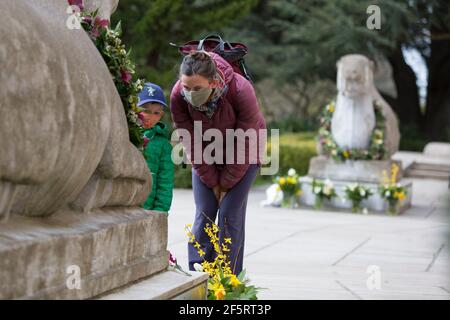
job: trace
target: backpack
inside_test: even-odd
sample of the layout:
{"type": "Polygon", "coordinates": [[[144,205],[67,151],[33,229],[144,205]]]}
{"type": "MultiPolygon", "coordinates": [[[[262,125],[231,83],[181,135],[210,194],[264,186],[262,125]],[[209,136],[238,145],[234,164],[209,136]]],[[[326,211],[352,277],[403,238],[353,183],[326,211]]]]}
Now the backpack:
{"type": "Polygon", "coordinates": [[[252,83],[252,79],[249,73],[248,73],[244,58],[248,51],[248,47],[241,43],[232,43],[223,40],[221,36],[216,34],[211,34],[200,40],[192,40],[180,46],[172,43],[170,45],[176,46],[181,54],[186,55],[193,51],[200,51],[202,50],[219,54],[222,57],[231,65],[234,71],[242,75],[252,83]]]}

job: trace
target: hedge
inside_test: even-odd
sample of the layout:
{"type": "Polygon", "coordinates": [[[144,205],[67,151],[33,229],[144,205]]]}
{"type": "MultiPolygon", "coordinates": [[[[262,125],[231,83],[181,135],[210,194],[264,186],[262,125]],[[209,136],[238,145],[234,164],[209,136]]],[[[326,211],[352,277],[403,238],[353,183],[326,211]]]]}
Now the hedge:
{"type": "MultiPolygon", "coordinates": [[[[264,184],[269,182],[277,175],[285,174],[289,168],[294,168],[299,175],[304,175],[307,173],[309,165],[309,160],[316,155],[316,149],[315,132],[303,132],[301,133],[292,133],[280,135],[279,157],[279,171],[273,176],[264,176],[258,175],[254,185],[264,184]]],[[[174,186],[176,188],[192,188],[191,173],[191,166],[187,165],[185,169],[180,165],[175,165],[174,186]]],[[[267,154],[270,155],[271,146],[269,137],[267,146],[268,150],[267,154]]]]}

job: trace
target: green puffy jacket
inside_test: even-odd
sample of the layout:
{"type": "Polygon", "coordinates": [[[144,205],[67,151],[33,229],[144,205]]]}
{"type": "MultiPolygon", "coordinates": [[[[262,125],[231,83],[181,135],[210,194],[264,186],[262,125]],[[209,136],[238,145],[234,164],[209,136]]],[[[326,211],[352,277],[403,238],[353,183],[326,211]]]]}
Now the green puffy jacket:
{"type": "Polygon", "coordinates": [[[156,125],[144,132],[144,136],[149,139],[149,141],[144,151],[144,156],[147,162],[147,164],[152,174],[152,190],[147,199],[143,205],[143,208],[150,210],[155,210],[168,212],[172,203],[173,190],[174,166],[171,158],[172,146],[170,143],[169,135],[166,129],[166,125],[159,121],[156,125]]]}

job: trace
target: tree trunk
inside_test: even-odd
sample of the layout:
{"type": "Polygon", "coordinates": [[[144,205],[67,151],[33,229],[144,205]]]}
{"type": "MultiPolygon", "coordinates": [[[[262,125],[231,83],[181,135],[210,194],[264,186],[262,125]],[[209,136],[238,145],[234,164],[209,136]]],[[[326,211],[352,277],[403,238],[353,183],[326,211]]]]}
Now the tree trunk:
{"type": "Polygon", "coordinates": [[[445,36],[444,30],[438,30],[431,28],[431,42],[430,46],[431,52],[428,62],[428,76],[427,99],[427,104],[425,118],[425,126],[428,137],[433,140],[444,140],[448,138],[450,123],[450,37],[448,33],[446,38],[441,36],[443,33],[445,36]]]}
{"type": "Polygon", "coordinates": [[[399,44],[394,53],[388,57],[388,59],[392,66],[393,70],[393,76],[397,91],[397,99],[393,101],[389,99],[392,104],[392,106],[398,117],[401,124],[406,125],[404,124],[415,125],[420,128],[422,121],[422,115],[420,109],[419,93],[416,81],[416,75],[409,65],[405,62],[400,45],[399,44]]]}

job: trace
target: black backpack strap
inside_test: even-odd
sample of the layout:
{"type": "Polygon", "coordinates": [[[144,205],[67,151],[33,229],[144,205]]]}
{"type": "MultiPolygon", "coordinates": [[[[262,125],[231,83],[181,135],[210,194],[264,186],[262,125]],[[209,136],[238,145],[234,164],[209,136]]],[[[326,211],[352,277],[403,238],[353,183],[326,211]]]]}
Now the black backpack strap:
{"type": "Polygon", "coordinates": [[[222,52],[224,51],[225,43],[221,36],[217,34],[211,34],[209,35],[208,35],[204,38],[200,40],[198,45],[197,50],[199,51],[203,50],[203,46],[205,41],[209,39],[217,39],[218,44],[219,48],[222,52]]]}

